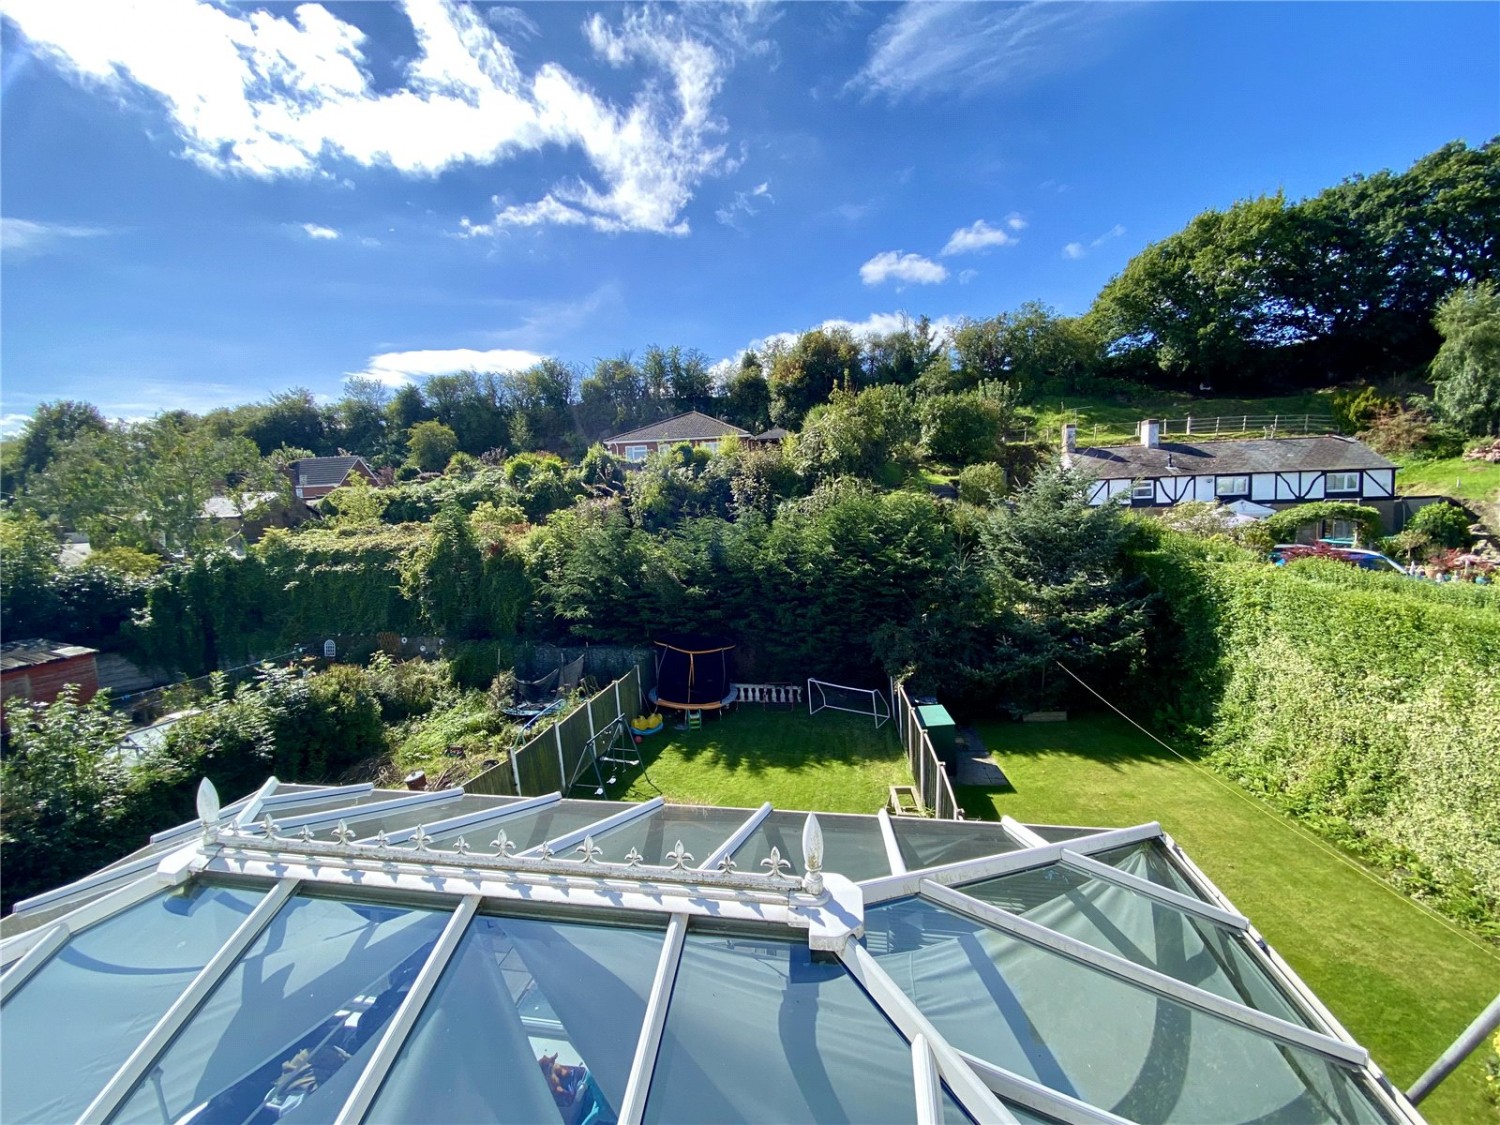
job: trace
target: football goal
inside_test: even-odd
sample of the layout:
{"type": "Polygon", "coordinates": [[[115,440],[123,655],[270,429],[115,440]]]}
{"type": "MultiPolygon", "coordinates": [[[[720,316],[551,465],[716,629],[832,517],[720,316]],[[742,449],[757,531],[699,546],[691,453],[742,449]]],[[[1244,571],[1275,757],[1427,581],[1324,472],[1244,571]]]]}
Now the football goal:
{"type": "Polygon", "coordinates": [[[853,687],[810,678],[807,681],[807,696],[809,715],[813,715],[824,709],[829,709],[870,716],[874,721],[876,730],[892,717],[885,695],[878,690],[853,687]]]}

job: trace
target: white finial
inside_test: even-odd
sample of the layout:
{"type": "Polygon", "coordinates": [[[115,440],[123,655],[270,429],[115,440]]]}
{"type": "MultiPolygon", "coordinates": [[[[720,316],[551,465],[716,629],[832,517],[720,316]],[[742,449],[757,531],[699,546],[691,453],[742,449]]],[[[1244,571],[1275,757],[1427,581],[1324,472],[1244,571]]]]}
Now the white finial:
{"type": "Polygon", "coordinates": [[[196,808],[203,827],[205,840],[213,840],[217,838],[220,814],[220,801],[216,789],[208,778],[204,777],[200,782],[196,797],[196,808]]]}
{"type": "Polygon", "coordinates": [[[813,894],[821,893],[823,886],[823,879],[822,875],[824,844],[821,828],[814,814],[809,813],[806,819],[802,835],[802,844],[805,866],[804,889],[813,894]]]}

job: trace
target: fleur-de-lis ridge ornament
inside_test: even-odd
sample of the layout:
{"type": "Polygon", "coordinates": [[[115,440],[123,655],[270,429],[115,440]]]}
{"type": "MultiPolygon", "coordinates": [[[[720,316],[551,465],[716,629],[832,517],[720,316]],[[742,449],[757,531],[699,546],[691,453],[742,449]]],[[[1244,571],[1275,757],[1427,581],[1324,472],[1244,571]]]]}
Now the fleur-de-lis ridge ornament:
{"type": "Polygon", "coordinates": [[[586,835],[582,843],[575,850],[583,855],[583,863],[587,865],[596,863],[603,850],[595,845],[591,835],[586,835]]]}
{"type": "Polygon", "coordinates": [[[791,863],[782,857],[778,848],[773,847],[769,857],[761,862],[761,866],[768,869],[767,874],[774,879],[782,876],[791,869],[791,863]]]}
{"type": "Polygon", "coordinates": [[[674,849],[666,854],[666,858],[672,861],[672,870],[686,870],[686,862],[694,858],[691,853],[686,852],[682,840],[677,840],[674,849]]]}
{"type": "Polygon", "coordinates": [[[642,863],[644,858],[636,848],[633,846],[624,858],[625,865],[630,868],[634,868],[639,867],[642,863]]]}
{"type": "Polygon", "coordinates": [[[332,834],[339,843],[346,846],[355,838],[355,834],[346,821],[340,820],[332,834]]]}
{"type": "Polygon", "coordinates": [[[503,858],[512,856],[516,850],[516,845],[508,837],[506,833],[502,828],[495,840],[489,845],[494,848],[499,856],[503,858]]]}
{"type": "Polygon", "coordinates": [[[433,838],[425,831],[425,826],[419,825],[416,830],[415,834],[412,838],[416,851],[421,852],[427,852],[429,849],[428,845],[431,843],[433,838]]]}

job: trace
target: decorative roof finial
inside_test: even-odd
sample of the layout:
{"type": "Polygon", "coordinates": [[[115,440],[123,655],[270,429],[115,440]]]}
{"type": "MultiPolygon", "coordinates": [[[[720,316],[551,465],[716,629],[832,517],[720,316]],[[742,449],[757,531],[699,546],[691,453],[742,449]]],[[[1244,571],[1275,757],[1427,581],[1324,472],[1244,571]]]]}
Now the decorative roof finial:
{"type": "Polygon", "coordinates": [[[802,835],[802,846],[804,855],[805,871],[803,882],[804,890],[811,894],[820,894],[823,889],[823,878],[822,874],[824,847],[823,835],[815,814],[809,813],[806,819],[802,835]]]}
{"type": "Polygon", "coordinates": [[[203,827],[205,840],[211,842],[217,839],[221,807],[218,793],[209,779],[205,776],[200,782],[196,798],[196,809],[203,827]]]}

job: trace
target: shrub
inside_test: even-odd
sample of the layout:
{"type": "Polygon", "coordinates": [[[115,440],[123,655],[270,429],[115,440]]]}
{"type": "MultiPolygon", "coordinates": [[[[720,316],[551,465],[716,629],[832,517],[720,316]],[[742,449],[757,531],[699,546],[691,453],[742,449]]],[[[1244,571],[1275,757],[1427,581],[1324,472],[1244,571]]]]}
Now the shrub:
{"type": "Polygon", "coordinates": [[[993,462],[983,462],[968,466],[961,471],[958,478],[958,492],[960,500],[981,506],[991,506],[1007,493],[1007,476],[1004,468],[993,462]]]}
{"type": "Polygon", "coordinates": [[[1360,543],[1374,542],[1381,534],[1381,519],[1378,511],[1371,507],[1348,501],[1318,501],[1284,509],[1265,519],[1263,523],[1275,542],[1292,542],[1299,530],[1307,525],[1330,521],[1349,521],[1357,526],[1356,540],[1360,543]]]}
{"type": "Polygon", "coordinates": [[[1408,523],[1406,530],[1425,535],[1430,541],[1444,547],[1453,548],[1465,548],[1472,542],[1469,530],[1471,520],[1467,513],[1456,505],[1444,501],[1425,505],[1416,512],[1408,523]]]}

